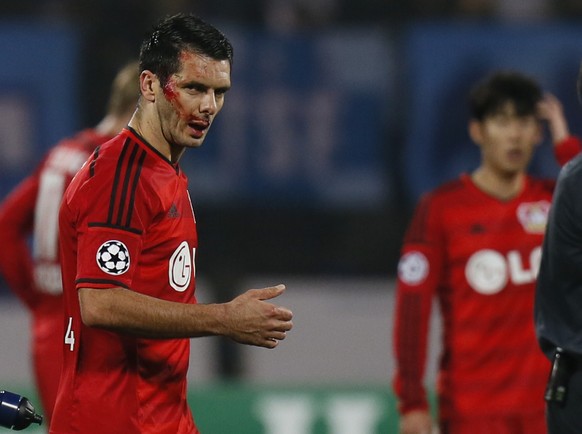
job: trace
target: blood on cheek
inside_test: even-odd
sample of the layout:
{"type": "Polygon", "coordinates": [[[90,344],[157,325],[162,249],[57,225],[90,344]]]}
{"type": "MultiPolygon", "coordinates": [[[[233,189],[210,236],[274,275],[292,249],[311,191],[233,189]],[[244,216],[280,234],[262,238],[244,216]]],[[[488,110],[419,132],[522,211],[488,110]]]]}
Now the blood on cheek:
{"type": "Polygon", "coordinates": [[[179,100],[179,95],[177,91],[176,92],[175,82],[171,80],[167,80],[169,81],[163,86],[163,93],[167,101],[173,106],[180,117],[185,119],[189,117],[187,111],[183,105],[179,100]]]}
{"type": "Polygon", "coordinates": [[[163,87],[163,92],[167,100],[171,102],[177,100],[178,96],[178,94],[176,90],[174,81],[169,79],[163,87]]]}

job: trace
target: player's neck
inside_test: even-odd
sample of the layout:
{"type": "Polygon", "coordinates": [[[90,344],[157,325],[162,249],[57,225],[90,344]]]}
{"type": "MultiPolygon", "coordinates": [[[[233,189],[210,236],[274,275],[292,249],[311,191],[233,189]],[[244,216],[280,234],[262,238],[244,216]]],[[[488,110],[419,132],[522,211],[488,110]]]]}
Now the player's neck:
{"type": "Polygon", "coordinates": [[[152,146],[172,163],[177,163],[180,159],[186,148],[174,145],[168,142],[164,136],[160,123],[156,121],[157,117],[148,116],[138,109],[129,122],[129,126],[132,128],[152,146]]]}
{"type": "Polygon", "coordinates": [[[484,192],[501,200],[509,200],[519,195],[523,189],[525,181],[525,173],[521,172],[506,175],[500,174],[482,167],[480,167],[471,174],[471,178],[475,185],[484,192]]]}

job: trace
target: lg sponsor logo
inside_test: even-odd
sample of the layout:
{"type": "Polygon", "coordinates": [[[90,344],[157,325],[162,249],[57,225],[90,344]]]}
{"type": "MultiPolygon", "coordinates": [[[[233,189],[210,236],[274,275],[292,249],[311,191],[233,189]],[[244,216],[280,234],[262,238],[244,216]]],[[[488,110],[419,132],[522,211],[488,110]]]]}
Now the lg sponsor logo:
{"type": "Polygon", "coordinates": [[[183,292],[189,287],[192,277],[195,273],[195,257],[196,249],[189,246],[188,242],[183,241],[176,249],[170,258],[168,272],[169,270],[169,282],[174,291],[183,292]]]}
{"type": "Polygon", "coordinates": [[[531,251],[526,262],[519,251],[513,250],[508,252],[505,256],[496,250],[488,249],[481,250],[474,253],[467,262],[465,270],[465,274],[468,284],[477,292],[486,295],[491,295],[500,292],[510,280],[515,286],[534,282],[537,276],[541,259],[541,247],[538,246],[531,251]]]}
{"type": "MultiPolygon", "coordinates": [[[[508,251],[506,255],[492,249],[482,249],[472,254],[465,267],[465,276],[470,287],[480,294],[493,295],[504,289],[508,282],[516,285],[520,285],[534,282],[537,276],[541,260],[541,246],[533,248],[529,254],[524,256],[517,250],[508,251]]],[[[403,256],[399,262],[398,271],[399,279],[409,285],[419,285],[427,278],[429,271],[429,262],[423,253],[416,251],[412,251],[403,256]]]]}

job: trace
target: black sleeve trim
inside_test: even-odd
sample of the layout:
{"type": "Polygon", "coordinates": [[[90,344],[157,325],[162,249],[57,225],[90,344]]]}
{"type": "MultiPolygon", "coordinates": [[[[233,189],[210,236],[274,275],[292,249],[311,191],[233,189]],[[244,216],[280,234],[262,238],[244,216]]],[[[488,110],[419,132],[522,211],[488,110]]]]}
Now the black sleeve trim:
{"type": "Polygon", "coordinates": [[[129,227],[112,224],[96,222],[92,222],[87,225],[90,227],[100,227],[119,230],[128,232],[140,235],[142,235],[143,231],[138,229],[129,227]]]}
{"type": "Polygon", "coordinates": [[[103,279],[76,279],[76,284],[92,283],[97,284],[111,284],[122,287],[126,289],[130,289],[127,285],[121,282],[115,280],[103,279]]]}

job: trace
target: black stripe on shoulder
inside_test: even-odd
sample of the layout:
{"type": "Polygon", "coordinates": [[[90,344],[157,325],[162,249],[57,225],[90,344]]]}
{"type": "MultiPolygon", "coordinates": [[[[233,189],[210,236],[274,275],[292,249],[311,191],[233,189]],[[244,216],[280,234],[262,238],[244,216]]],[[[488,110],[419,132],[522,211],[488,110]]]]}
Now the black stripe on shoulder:
{"type": "Polygon", "coordinates": [[[127,198],[130,181],[134,167],[135,158],[140,147],[134,142],[132,144],[132,148],[126,167],[125,174],[121,190],[118,207],[117,216],[115,223],[117,226],[122,224],[123,215],[125,211],[125,207],[127,204],[127,198]]]}
{"type": "Polygon", "coordinates": [[[123,148],[119,156],[114,176],[108,214],[106,223],[113,226],[131,228],[131,222],[133,215],[133,209],[135,202],[136,193],[147,152],[136,142],[128,137],[123,144],[123,148]]]}
{"type": "Polygon", "coordinates": [[[130,289],[127,285],[121,282],[115,280],[103,279],[77,279],[75,284],[91,284],[89,283],[98,284],[111,284],[122,287],[128,289],[130,289]]]}
{"type": "Polygon", "coordinates": [[[456,179],[447,182],[438,187],[433,190],[426,193],[421,197],[417,205],[414,213],[414,217],[410,224],[405,237],[407,243],[421,243],[425,242],[428,223],[435,199],[452,193],[453,194],[457,191],[465,188],[464,182],[460,179],[456,179]]]}
{"type": "Polygon", "coordinates": [[[90,227],[99,227],[125,231],[136,234],[140,235],[144,232],[143,231],[138,229],[129,227],[127,226],[122,226],[108,223],[92,222],[91,222],[87,224],[90,227]]]}
{"type": "Polygon", "coordinates": [[[145,158],[147,154],[145,150],[141,150],[141,151],[132,183],[130,197],[128,205],[128,211],[126,220],[125,225],[126,227],[130,227],[133,213],[136,192],[139,179],[145,158]]]}
{"type": "Polygon", "coordinates": [[[92,177],[94,176],[94,173],[96,161],[97,160],[99,156],[100,146],[97,146],[94,151],[92,160],[90,164],[89,171],[89,176],[92,177]]]}
{"type": "Polygon", "coordinates": [[[107,223],[111,224],[113,220],[113,216],[115,209],[117,191],[121,176],[122,170],[124,165],[124,161],[130,140],[131,139],[127,138],[123,145],[117,164],[113,182],[112,190],[108,215],[107,219],[107,223]]]}

